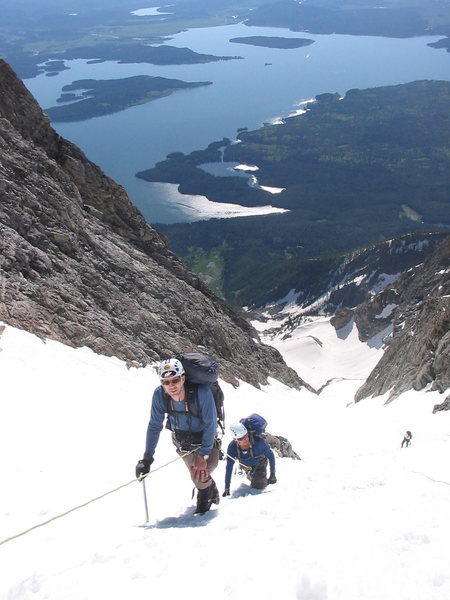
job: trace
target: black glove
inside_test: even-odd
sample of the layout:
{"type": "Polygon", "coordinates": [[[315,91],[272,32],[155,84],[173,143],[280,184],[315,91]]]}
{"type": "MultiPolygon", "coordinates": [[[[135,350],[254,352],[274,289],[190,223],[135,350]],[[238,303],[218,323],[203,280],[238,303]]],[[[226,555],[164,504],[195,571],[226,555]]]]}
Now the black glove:
{"type": "Polygon", "coordinates": [[[277,479],[275,475],[275,473],[271,473],[268,479],[268,484],[273,484],[277,483],[277,479]]]}
{"type": "Polygon", "coordinates": [[[230,491],[227,487],[227,489],[225,489],[222,495],[222,497],[225,497],[230,495],[230,491]]]}
{"type": "Polygon", "coordinates": [[[135,473],[136,471],[136,478],[141,480],[144,476],[148,474],[150,470],[150,467],[154,460],[152,456],[148,455],[144,455],[144,458],[139,461],[136,466],[135,473]]]}

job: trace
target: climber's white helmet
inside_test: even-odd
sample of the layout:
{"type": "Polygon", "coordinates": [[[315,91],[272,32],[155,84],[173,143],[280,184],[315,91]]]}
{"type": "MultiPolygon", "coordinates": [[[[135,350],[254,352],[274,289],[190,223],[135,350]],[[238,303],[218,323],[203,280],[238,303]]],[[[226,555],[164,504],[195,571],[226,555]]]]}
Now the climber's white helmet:
{"type": "Polygon", "coordinates": [[[240,422],[236,422],[236,423],[231,424],[229,428],[232,436],[235,439],[240,439],[244,437],[248,432],[246,427],[240,422]]]}
{"type": "Polygon", "coordinates": [[[182,363],[178,359],[174,358],[163,360],[160,364],[158,372],[159,378],[162,379],[174,377],[183,375],[185,372],[182,363]]]}

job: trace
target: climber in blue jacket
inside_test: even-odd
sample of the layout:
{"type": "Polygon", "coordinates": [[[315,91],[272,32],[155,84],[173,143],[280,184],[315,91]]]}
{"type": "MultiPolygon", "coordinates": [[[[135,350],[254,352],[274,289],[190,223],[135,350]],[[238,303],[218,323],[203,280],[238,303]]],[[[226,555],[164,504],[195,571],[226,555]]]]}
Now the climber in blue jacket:
{"type": "Polygon", "coordinates": [[[161,361],[158,372],[161,385],[156,388],[153,394],[151,412],[147,430],[145,451],[143,457],[136,465],[136,478],[141,479],[147,475],[154,460],[153,456],[167,415],[167,426],[172,432],[172,440],[177,452],[189,469],[192,481],[198,490],[196,514],[202,514],[208,511],[212,504],[218,504],[221,496],[211,475],[218,465],[220,453],[216,438],[217,414],[214,399],[209,385],[188,385],[184,368],[181,362],[175,357],[161,361]],[[190,407],[194,403],[198,409],[198,414],[193,414],[190,407]]]}
{"type": "Polygon", "coordinates": [[[275,457],[273,452],[263,437],[251,434],[242,422],[238,422],[230,425],[230,431],[234,439],[230,443],[227,450],[227,461],[225,477],[225,489],[222,495],[225,497],[230,495],[230,486],[233,468],[236,462],[245,472],[247,477],[251,483],[251,487],[257,489],[263,489],[269,484],[275,484],[277,480],[275,473],[275,457]],[[269,463],[270,471],[269,477],[267,477],[267,467],[269,463]]]}

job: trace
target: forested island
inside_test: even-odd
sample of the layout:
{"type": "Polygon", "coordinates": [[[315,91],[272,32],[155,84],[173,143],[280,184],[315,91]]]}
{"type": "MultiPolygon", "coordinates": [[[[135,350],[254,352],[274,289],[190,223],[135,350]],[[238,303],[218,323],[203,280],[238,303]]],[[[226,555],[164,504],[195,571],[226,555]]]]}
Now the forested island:
{"type": "Polygon", "coordinates": [[[244,305],[284,269],[295,269],[296,261],[332,254],[420,229],[450,228],[450,156],[448,152],[450,124],[450,81],[419,81],[403,85],[348,91],[343,99],[338,93],[319,95],[303,115],[286,118],[284,124],[265,126],[256,131],[243,131],[238,134],[239,145],[223,140],[202,151],[189,154],[175,153],[151,169],[137,175],[149,181],[167,181],[178,183],[181,192],[208,196],[210,200],[236,203],[247,206],[273,205],[291,211],[283,214],[157,226],[169,237],[171,248],[194,269],[210,255],[220,256],[224,266],[221,272],[221,289],[227,298],[244,305]],[[286,189],[277,195],[251,187],[241,177],[218,177],[205,172],[198,165],[223,159],[236,162],[258,165],[257,179],[261,185],[286,189]]]}
{"type": "Polygon", "coordinates": [[[114,113],[139,104],[143,104],[171,94],[176,90],[211,85],[212,82],[188,82],[160,77],[154,77],[142,75],[120,79],[106,80],[99,80],[89,79],[76,81],[63,87],[63,92],[57,102],[64,105],[44,109],[52,121],[79,121],[114,113]]]}
{"type": "Polygon", "coordinates": [[[107,42],[91,46],[83,46],[68,49],[61,53],[51,54],[46,54],[40,57],[41,61],[46,60],[39,67],[39,72],[48,71],[55,72],[61,64],[60,70],[65,69],[65,60],[86,59],[91,63],[96,63],[108,61],[116,61],[120,64],[130,64],[145,63],[157,65],[186,65],[240,59],[240,56],[220,56],[198,53],[188,48],[180,48],[168,45],[159,45],[155,46],[132,43],[107,42]]]}
{"type": "Polygon", "coordinates": [[[314,40],[302,38],[294,38],[259,36],[249,36],[245,37],[230,38],[229,42],[238,43],[263,47],[285,49],[293,49],[309,45],[315,42],[314,40]]]}

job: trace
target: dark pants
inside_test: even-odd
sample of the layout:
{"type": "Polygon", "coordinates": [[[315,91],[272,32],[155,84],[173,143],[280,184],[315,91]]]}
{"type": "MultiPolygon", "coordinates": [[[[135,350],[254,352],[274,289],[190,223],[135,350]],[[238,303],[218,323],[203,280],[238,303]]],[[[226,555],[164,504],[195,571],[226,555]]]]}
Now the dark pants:
{"type": "Polygon", "coordinates": [[[262,489],[268,486],[267,469],[268,459],[265,457],[261,459],[261,460],[247,475],[247,476],[251,483],[251,487],[257,489],[262,489]]]}

